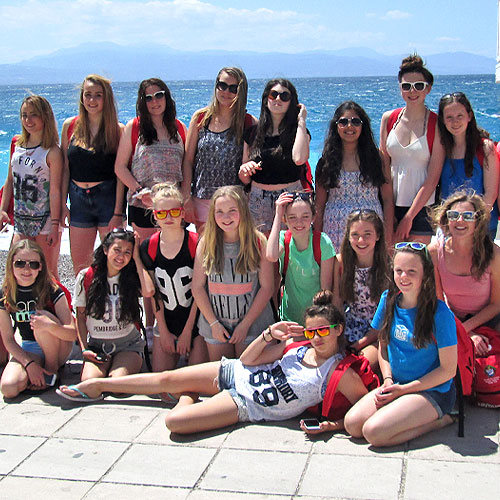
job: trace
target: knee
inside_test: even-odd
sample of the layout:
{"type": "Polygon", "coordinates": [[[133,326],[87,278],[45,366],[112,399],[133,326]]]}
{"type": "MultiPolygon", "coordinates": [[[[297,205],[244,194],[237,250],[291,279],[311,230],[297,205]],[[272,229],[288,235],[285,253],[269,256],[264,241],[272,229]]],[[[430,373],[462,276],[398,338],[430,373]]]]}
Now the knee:
{"type": "Polygon", "coordinates": [[[0,383],[0,389],[4,397],[9,399],[17,397],[21,391],[18,384],[17,383],[2,381],[0,383]]]}
{"type": "Polygon", "coordinates": [[[386,446],[387,442],[383,426],[379,425],[374,419],[370,419],[366,421],[362,428],[362,433],[367,442],[373,446],[377,447],[381,447],[386,446]]]}
{"type": "Polygon", "coordinates": [[[171,432],[176,433],[186,433],[186,418],[182,415],[183,411],[176,411],[175,408],[169,412],[165,418],[165,422],[166,426],[171,432]]]}
{"type": "Polygon", "coordinates": [[[345,429],[352,437],[359,438],[363,437],[363,433],[362,430],[364,421],[361,419],[359,414],[355,411],[350,410],[344,417],[344,425],[345,429]]]}

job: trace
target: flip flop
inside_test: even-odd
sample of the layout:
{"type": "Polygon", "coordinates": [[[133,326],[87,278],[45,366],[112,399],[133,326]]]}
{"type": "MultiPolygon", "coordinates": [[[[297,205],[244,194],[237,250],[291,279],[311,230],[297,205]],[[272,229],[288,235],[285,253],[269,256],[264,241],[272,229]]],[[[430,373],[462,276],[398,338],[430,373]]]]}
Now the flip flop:
{"type": "Polygon", "coordinates": [[[55,392],[60,396],[68,400],[76,402],[93,402],[101,400],[105,397],[101,394],[100,396],[93,398],[89,396],[82,391],[75,385],[70,385],[65,388],[77,392],[80,396],[72,396],[65,393],[58,388],[55,392]]]}

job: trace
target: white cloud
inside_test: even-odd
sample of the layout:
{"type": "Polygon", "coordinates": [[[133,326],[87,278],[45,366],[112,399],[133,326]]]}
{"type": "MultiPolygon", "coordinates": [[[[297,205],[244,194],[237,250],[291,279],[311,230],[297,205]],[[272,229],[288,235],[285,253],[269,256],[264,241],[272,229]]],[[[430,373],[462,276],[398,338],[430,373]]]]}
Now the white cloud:
{"type": "Polygon", "coordinates": [[[441,42],[457,42],[461,41],[461,38],[457,37],[453,37],[441,36],[443,37],[439,37],[435,38],[436,41],[441,42]]]}
{"type": "Polygon", "coordinates": [[[408,12],[404,12],[399,10],[391,10],[386,12],[382,17],[381,15],[381,19],[388,20],[398,20],[407,19],[412,17],[412,14],[408,12]]]}

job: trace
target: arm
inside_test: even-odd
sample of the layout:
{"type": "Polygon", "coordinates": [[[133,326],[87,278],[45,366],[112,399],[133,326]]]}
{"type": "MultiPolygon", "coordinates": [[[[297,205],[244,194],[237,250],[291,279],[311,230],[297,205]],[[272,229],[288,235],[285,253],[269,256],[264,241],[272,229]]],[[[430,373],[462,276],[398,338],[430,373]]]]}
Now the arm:
{"type": "Polygon", "coordinates": [[[177,353],[181,355],[185,355],[189,353],[191,349],[192,331],[195,325],[196,315],[198,309],[194,300],[193,300],[188,318],[184,327],[178,339],[177,344],[177,353]]]}
{"type": "Polygon", "coordinates": [[[485,203],[490,207],[492,207],[498,197],[499,175],[499,171],[498,158],[493,143],[489,140],[485,140],[483,144],[484,155],[483,170],[484,198],[485,203]]]}
{"type": "Polygon", "coordinates": [[[12,168],[10,159],[9,158],[8,172],[6,180],[4,185],[2,198],[0,208],[0,229],[2,229],[5,225],[9,223],[10,219],[7,213],[8,207],[10,200],[13,195],[13,179],[12,168]]]}
{"type": "Polygon", "coordinates": [[[331,257],[330,259],[324,260],[321,262],[320,275],[320,285],[322,290],[332,290],[334,271],[335,257],[331,257]]]}
{"type": "Polygon", "coordinates": [[[291,202],[293,198],[291,194],[285,192],[280,194],[275,204],[275,215],[266,248],[266,257],[269,262],[277,262],[283,250],[283,249],[279,244],[281,225],[285,212],[287,204],[291,202]]]}
{"type": "Polygon", "coordinates": [[[328,192],[322,185],[317,182],[316,185],[316,200],[315,198],[316,213],[314,221],[314,229],[317,231],[322,231],[323,227],[324,211],[325,207],[328,197],[328,192]]]}
{"type": "Polygon", "coordinates": [[[69,209],[67,206],[67,202],[70,178],[69,164],[67,155],[67,151],[69,146],[68,136],[68,129],[74,117],[71,117],[64,121],[61,133],[61,148],[63,155],[63,168],[61,182],[61,224],[65,227],[69,227],[69,209]]]}
{"type": "Polygon", "coordinates": [[[74,322],[66,297],[63,294],[55,304],[55,315],[48,311],[37,311],[37,313],[30,318],[30,321],[33,331],[41,332],[45,332],[58,338],[63,341],[68,341],[72,342],[76,340],[77,334],[74,322]]]}
{"type": "Polygon", "coordinates": [[[310,138],[307,132],[306,123],[307,111],[304,104],[299,104],[299,111],[297,119],[298,123],[296,134],[292,150],[292,160],[297,165],[303,165],[309,159],[309,146],[310,138]]]}
{"type": "Polygon", "coordinates": [[[340,290],[340,283],[342,272],[342,262],[341,255],[337,254],[335,258],[333,276],[333,303],[340,311],[344,311],[344,301],[341,295],[340,290]]]}
{"type": "Polygon", "coordinates": [[[133,252],[133,258],[135,262],[137,270],[141,285],[141,293],[143,297],[152,297],[155,293],[155,286],[151,277],[147,270],[145,268],[140,256],[140,238],[137,232],[134,233],[135,242],[133,252]]]}
{"type": "Polygon", "coordinates": [[[51,231],[47,237],[47,242],[50,247],[56,244],[59,238],[59,226],[61,222],[61,211],[62,207],[61,196],[61,188],[64,169],[64,163],[62,151],[56,144],[50,150],[47,156],[47,161],[50,171],[50,182],[49,191],[50,205],[51,227],[51,231]]]}
{"type": "Polygon", "coordinates": [[[129,169],[129,161],[132,155],[132,146],[131,141],[133,120],[130,120],[127,124],[124,131],[121,136],[114,167],[117,178],[132,192],[138,190],[141,186],[131,173],[129,169]]]}
{"type": "MultiPolygon", "coordinates": [[[[124,186],[120,179],[117,178],[115,198],[115,204],[114,208],[113,215],[110,220],[108,226],[108,232],[117,227],[123,227],[124,196],[124,186]]],[[[120,139],[123,134],[125,128],[123,124],[119,123],[120,129],[120,139]]]]}
{"type": "Polygon", "coordinates": [[[442,243],[438,240],[432,242],[428,247],[428,251],[431,256],[433,262],[434,268],[434,272],[437,298],[443,301],[445,301],[444,293],[440,276],[438,268],[438,261],[437,257],[438,245],[442,243]]]}
{"type": "Polygon", "coordinates": [[[390,165],[384,155],[381,155],[384,175],[386,181],[380,188],[380,195],[382,199],[383,209],[384,223],[385,237],[387,248],[391,248],[394,229],[394,199],[392,181],[390,169],[390,165]]]}
{"type": "Polygon", "coordinates": [[[251,181],[251,177],[257,170],[261,170],[261,162],[256,162],[252,160],[249,160],[249,150],[250,146],[244,141],[243,150],[242,164],[240,167],[238,175],[239,178],[243,184],[248,185],[251,181]]]}
{"type": "Polygon", "coordinates": [[[157,323],[158,329],[160,336],[160,343],[162,350],[166,353],[170,353],[172,354],[176,352],[176,337],[169,330],[165,320],[164,313],[164,305],[161,299],[158,302],[158,308],[155,308],[154,313],[157,323]]]}
{"type": "Polygon", "coordinates": [[[181,184],[181,190],[185,203],[191,196],[191,192],[193,173],[194,162],[197,149],[199,133],[198,132],[198,126],[197,122],[198,118],[198,112],[196,112],[191,119],[187,133],[185,149],[182,167],[183,180],[181,184]]]}
{"type": "Polygon", "coordinates": [[[378,330],[370,328],[363,337],[358,340],[351,345],[353,349],[359,352],[367,346],[373,344],[377,341],[378,337],[378,330]]]}

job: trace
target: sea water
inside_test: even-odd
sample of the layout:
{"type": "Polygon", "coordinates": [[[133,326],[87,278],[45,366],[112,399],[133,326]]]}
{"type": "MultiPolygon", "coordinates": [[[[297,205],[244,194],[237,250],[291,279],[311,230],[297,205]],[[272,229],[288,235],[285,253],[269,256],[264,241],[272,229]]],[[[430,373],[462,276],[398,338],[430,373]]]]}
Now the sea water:
{"type": "MultiPolygon", "coordinates": [[[[375,138],[378,142],[380,122],[383,112],[403,105],[396,77],[345,77],[341,78],[307,78],[293,79],[299,95],[299,100],[307,106],[307,126],[312,136],[310,161],[313,172],[322,150],[329,123],[337,106],[345,100],[355,100],[364,108],[370,117],[375,138]]],[[[60,129],[65,119],[78,113],[79,90],[76,84],[55,84],[47,85],[0,86],[0,186],[6,177],[11,137],[20,131],[19,110],[22,99],[31,93],[45,96],[52,106],[60,129]]],[[[436,111],[440,97],[447,93],[462,91],[467,95],[472,104],[479,125],[488,131],[494,140],[500,140],[500,86],[494,83],[494,75],[463,75],[459,76],[438,76],[427,101],[430,108],[436,111]]],[[[175,100],[178,118],[187,125],[194,111],[208,104],[213,92],[214,81],[173,81],[167,83],[175,100]]],[[[138,82],[123,83],[115,82],[113,86],[121,123],[125,123],[134,117],[138,82]]],[[[250,80],[247,110],[258,118],[262,92],[267,80],[250,80]]]]}

